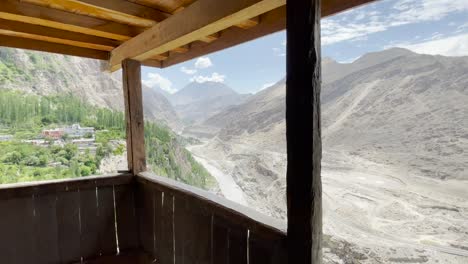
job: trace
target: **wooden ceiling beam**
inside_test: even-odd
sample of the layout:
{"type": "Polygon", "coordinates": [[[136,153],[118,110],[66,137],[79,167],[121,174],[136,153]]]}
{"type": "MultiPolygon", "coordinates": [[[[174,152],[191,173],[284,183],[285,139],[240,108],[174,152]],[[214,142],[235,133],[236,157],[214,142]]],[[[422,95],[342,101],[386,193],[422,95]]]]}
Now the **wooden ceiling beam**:
{"type": "Polygon", "coordinates": [[[88,43],[80,41],[71,40],[60,38],[34,34],[22,32],[0,29],[0,35],[10,36],[42,41],[67,45],[73,46],[98,50],[105,51],[110,51],[114,48],[111,46],[102,45],[98,44],[88,43]]]}
{"type": "Polygon", "coordinates": [[[160,54],[156,55],[151,58],[152,59],[160,61],[166,60],[170,55],[170,53],[168,52],[167,52],[160,54]]]}
{"type": "Polygon", "coordinates": [[[78,1],[93,5],[123,13],[129,14],[135,16],[159,22],[165,19],[171,15],[171,13],[166,12],[156,9],[142,5],[133,3],[125,0],[80,0],[78,1]]]}
{"type": "Polygon", "coordinates": [[[179,47],[176,48],[171,50],[172,51],[178,53],[185,53],[189,51],[189,46],[191,45],[186,44],[188,45],[186,45],[179,47]]]}
{"type": "Polygon", "coordinates": [[[51,28],[24,23],[19,22],[0,19],[0,30],[4,30],[25,33],[34,35],[38,35],[66,40],[76,41],[84,43],[94,44],[108,47],[113,48],[121,44],[121,42],[119,41],[104,38],[68,31],[51,28]]]}
{"type": "Polygon", "coordinates": [[[179,9],[187,6],[194,2],[196,0],[128,0],[128,1],[136,3],[142,5],[154,8],[162,11],[165,12],[173,14],[174,13],[179,9]]]}
{"type": "Polygon", "coordinates": [[[80,33],[95,36],[123,41],[127,40],[143,31],[143,29],[90,17],[75,14],[63,11],[25,3],[21,3],[13,0],[3,0],[0,5],[0,19],[20,22],[80,33]]]}
{"type": "Polygon", "coordinates": [[[221,32],[217,32],[217,33],[206,36],[199,39],[201,41],[206,43],[210,43],[216,40],[221,36],[221,32]]]}
{"type": "Polygon", "coordinates": [[[0,35],[0,46],[40,51],[55,53],[74,56],[90,58],[94,59],[107,60],[109,57],[109,52],[78,47],[60,44],[31,39],[25,41],[24,38],[8,36],[0,35]]]}
{"type": "Polygon", "coordinates": [[[123,60],[128,58],[140,61],[144,61],[154,56],[171,50],[198,40],[204,37],[215,33],[254,17],[279,7],[285,5],[286,0],[238,0],[224,1],[222,5],[219,4],[219,0],[198,0],[180,12],[157,24],[139,35],[124,43],[112,51],[109,65],[112,72],[119,69],[123,60]]]}
{"type": "Polygon", "coordinates": [[[235,25],[238,27],[244,29],[249,29],[259,24],[260,22],[260,16],[258,16],[244,21],[238,24],[235,25]]]}
{"type": "Polygon", "coordinates": [[[106,8],[96,5],[76,0],[21,0],[21,1],[41,6],[60,10],[81,15],[94,17],[97,18],[112,21],[119,23],[147,28],[152,26],[157,23],[155,20],[147,19],[121,12],[106,8]]]}
{"type": "Polygon", "coordinates": [[[281,7],[261,15],[261,23],[254,27],[248,30],[245,30],[238,27],[231,27],[223,31],[222,33],[216,41],[209,43],[199,41],[191,43],[189,52],[181,54],[172,54],[169,58],[162,62],[162,68],[168,67],[176,64],[214,52],[222,50],[257,38],[266,35],[283,30],[286,25],[286,6],[281,7]]]}
{"type": "MultiPolygon", "coordinates": [[[[167,59],[163,61],[161,67],[164,68],[195,58],[231,47],[278,31],[284,30],[286,25],[286,8],[283,6],[267,13],[263,14],[259,18],[261,22],[256,26],[246,30],[236,27],[229,28],[223,31],[214,42],[195,42],[191,43],[189,52],[182,54],[173,54],[167,59]]],[[[322,17],[327,17],[354,7],[371,2],[376,0],[357,0],[346,2],[335,0],[323,0],[322,5],[322,17]]]]}

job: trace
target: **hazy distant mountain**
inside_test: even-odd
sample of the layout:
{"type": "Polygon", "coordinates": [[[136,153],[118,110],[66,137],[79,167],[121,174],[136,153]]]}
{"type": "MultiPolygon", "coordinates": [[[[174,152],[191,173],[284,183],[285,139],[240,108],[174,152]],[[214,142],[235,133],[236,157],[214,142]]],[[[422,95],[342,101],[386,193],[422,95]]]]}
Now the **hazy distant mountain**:
{"type": "MultiPolygon", "coordinates": [[[[441,178],[466,178],[466,162],[468,158],[468,80],[468,57],[447,57],[416,54],[404,49],[391,49],[385,51],[367,54],[351,64],[343,64],[327,59],[323,62],[322,111],[322,124],[324,143],[324,148],[338,148],[353,151],[372,160],[385,160],[407,171],[426,176],[441,178]]],[[[245,103],[225,110],[205,121],[203,125],[220,129],[217,136],[223,140],[247,140],[253,143],[255,138],[265,146],[284,146],[285,86],[282,80],[277,84],[253,96],[245,103]]]]}
{"type": "Polygon", "coordinates": [[[190,82],[187,86],[168,97],[174,107],[181,118],[188,123],[197,123],[202,121],[208,117],[213,115],[219,112],[225,108],[233,105],[237,105],[245,101],[248,96],[249,95],[239,94],[231,88],[223,83],[213,82],[206,82],[202,83],[194,82],[190,82]]]}
{"type": "Polygon", "coordinates": [[[167,98],[156,89],[145,86],[143,86],[143,98],[144,114],[147,119],[166,123],[167,125],[175,131],[182,129],[182,125],[180,121],[176,112],[167,98]]]}
{"type": "MultiPolygon", "coordinates": [[[[105,66],[103,61],[47,53],[7,48],[0,48],[0,89],[14,89],[39,95],[64,94],[72,94],[94,105],[120,110],[123,110],[124,106],[121,76],[121,71],[111,74],[104,71],[105,66]]],[[[152,120],[164,122],[174,128],[179,128],[179,120],[173,108],[166,98],[154,89],[143,87],[145,117],[152,120]]]]}
{"type": "Polygon", "coordinates": [[[262,136],[265,140],[257,143],[264,143],[264,145],[269,145],[276,148],[280,146],[283,150],[286,144],[274,144],[272,143],[279,142],[284,143],[285,139],[284,121],[285,117],[285,80],[282,80],[271,87],[259,92],[252,96],[244,103],[240,105],[230,107],[216,115],[212,116],[203,123],[210,131],[218,132],[218,137],[224,140],[229,140],[235,138],[240,138],[245,139],[251,137],[255,138],[257,133],[271,133],[271,136],[262,136]],[[278,136],[282,138],[279,141],[278,136]]]}

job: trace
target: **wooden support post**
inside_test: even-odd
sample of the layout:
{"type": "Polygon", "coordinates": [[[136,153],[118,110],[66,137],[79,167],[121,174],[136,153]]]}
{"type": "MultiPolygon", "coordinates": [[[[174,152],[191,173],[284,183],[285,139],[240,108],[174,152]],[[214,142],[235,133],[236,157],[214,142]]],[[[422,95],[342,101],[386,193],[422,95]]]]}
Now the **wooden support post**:
{"type": "Polygon", "coordinates": [[[144,122],[142,96],[141,73],[141,65],[138,61],[126,59],[122,62],[123,84],[125,107],[126,128],[127,136],[127,155],[129,171],[130,171],[135,175],[146,170],[146,160],[144,138],[144,122]]]}
{"type": "Polygon", "coordinates": [[[320,102],[321,78],[320,20],[321,0],[287,0],[287,73],[286,106],[287,160],[287,192],[288,214],[288,247],[289,263],[300,264],[322,264],[322,259],[321,241],[322,237],[322,199],[321,176],[321,158],[322,154],[321,139],[320,102]]]}

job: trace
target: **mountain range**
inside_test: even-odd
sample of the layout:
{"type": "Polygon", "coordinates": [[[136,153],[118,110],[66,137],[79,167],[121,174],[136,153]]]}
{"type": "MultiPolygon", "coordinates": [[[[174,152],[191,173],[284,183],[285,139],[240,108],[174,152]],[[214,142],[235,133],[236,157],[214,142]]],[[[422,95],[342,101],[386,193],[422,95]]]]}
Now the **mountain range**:
{"type": "MultiPolygon", "coordinates": [[[[355,151],[373,160],[386,160],[406,170],[420,175],[437,178],[466,178],[465,162],[468,158],[468,154],[464,150],[468,149],[468,77],[468,57],[448,57],[417,54],[407,50],[398,48],[367,54],[353,63],[343,64],[328,58],[323,60],[322,111],[322,129],[324,148],[339,148],[355,151]]],[[[206,120],[203,124],[207,130],[216,131],[216,136],[223,140],[248,140],[255,141],[259,136],[262,140],[261,145],[267,147],[285,146],[285,83],[284,79],[273,86],[254,95],[242,104],[230,107],[206,120]]]]}
{"type": "Polygon", "coordinates": [[[228,107],[234,105],[238,105],[244,102],[250,95],[248,94],[240,94],[225,84],[217,82],[205,82],[201,83],[195,82],[190,82],[189,84],[175,93],[167,96],[173,106],[180,117],[188,124],[194,125],[204,121],[207,118],[218,113],[228,107]]]}
{"type": "MultiPolygon", "coordinates": [[[[39,52],[34,52],[20,49],[0,48],[0,89],[12,89],[38,95],[71,94],[80,98],[93,105],[110,108],[116,110],[123,110],[124,106],[121,71],[111,74],[104,71],[105,67],[105,62],[90,59],[39,52]]],[[[145,117],[150,120],[162,122],[176,130],[182,126],[178,116],[167,99],[155,89],[143,86],[143,93],[145,117]]]]}

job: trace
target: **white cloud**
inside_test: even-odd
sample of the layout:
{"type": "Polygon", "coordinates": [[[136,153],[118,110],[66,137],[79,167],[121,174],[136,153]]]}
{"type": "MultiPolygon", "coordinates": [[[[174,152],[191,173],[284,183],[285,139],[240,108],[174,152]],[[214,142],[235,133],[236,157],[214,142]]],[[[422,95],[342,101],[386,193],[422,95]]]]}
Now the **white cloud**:
{"type": "Polygon", "coordinates": [[[184,66],[180,68],[181,72],[186,73],[184,74],[192,75],[196,73],[197,71],[198,70],[188,68],[184,66]]]}
{"type": "Polygon", "coordinates": [[[197,59],[195,63],[195,68],[200,69],[204,69],[213,66],[213,64],[210,58],[208,57],[201,57],[197,59]]]}
{"type": "Polygon", "coordinates": [[[440,20],[454,13],[464,12],[468,11],[468,0],[398,0],[389,8],[385,8],[385,14],[371,8],[378,6],[387,4],[391,1],[382,1],[348,11],[339,15],[322,20],[322,45],[329,45],[343,41],[356,39],[369,34],[385,31],[393,27],[424,22],[440,20]]]}
{"type": "Polygon", "coordinates": [[[273,52],[276,56],[286,56],[285,50],[284,46],[283,48],[278,48],[274,47],[276,48],[272,48],[273,52]]]}
{"type": "Polygon", "coordinates": [[[212,76],[206,76],[198,75],[191,78],[190,79],[191,82],[196,82],[200,83],[209,82],[216,82],[223,83],[225,80],[226,75],[222,75],[216,72],[214,72],[210,75],[212,76]]]}
{"type": "Polygon", "coordinates": [[[394,46],[408,49],[418,53],[434,55],[455,56],[468,56],[468,34],[462,34],[460,35],[452,36],[441,39],[432,40],[424,42],[411,44],[404,43],[394,45],[394,46]]]}
{"type": "Polygon", "coordinates": [[[142,81],[144,85],[151,87],[157,87],[171,94],[176,92],[178,90],[175,90],[172,86],[172,82],[168,79],[164,77],[157,73],[148,73],[147,78],[143,80],[142,81]]]}

